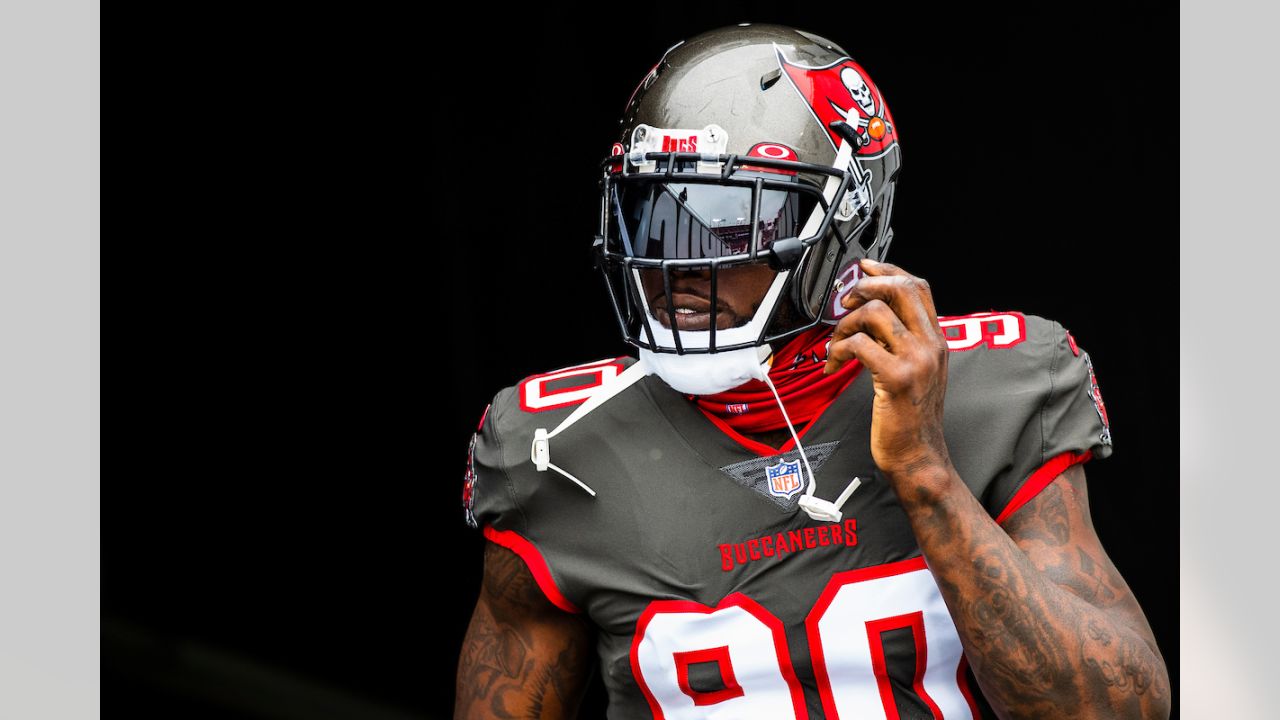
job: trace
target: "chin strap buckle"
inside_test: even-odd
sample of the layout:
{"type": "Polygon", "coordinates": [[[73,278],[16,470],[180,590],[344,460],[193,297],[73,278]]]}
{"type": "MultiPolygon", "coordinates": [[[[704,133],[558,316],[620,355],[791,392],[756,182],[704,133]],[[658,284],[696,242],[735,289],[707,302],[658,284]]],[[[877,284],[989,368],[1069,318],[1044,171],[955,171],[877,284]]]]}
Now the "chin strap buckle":
{"type": "Polygon", "coordinates": [[[539,472],[545,472],[549,466],[549,444],[548,431],[544,428],[537,428],[535,432],[534,438],[531,449],[531,460],[539,472]]]}
{"type": "Polygon", "coordinates": [[[834,503],[812,496],[802,495],[798,502],[799,506],[808,514],[810,518],[817,521],[838,522],[842,519],[842,512],[834,503]]]}
{"type": "Polygon", "coordinates": [[[841,508],[851,495],[861,484],[860,478],[855,477],[841,494],[835,502],[827,501],[809,494],[802,495],[798,500],[798,504],[814,521],[839,522],[842,518],[841,508]]]}
{"type": "Polygon", "coordinates": [[[571,413],[553,430],[549,431],[544,428],[536,428],[530,450],[530,458],[537,471],[544,472],[550,469],[562,475],[572,481],[592,496],[596,495],[595,491],[571,474],[558,467],[550,461],[549,440],[572,425],[609,399],[617,395],[631,385],[645,377],[647,369],[643,363],[637,362],[593,393],[571,413]]]}
{"type": "Polygon", "coordinates": [[[531,445],[531,459],[537,471],[544,472],[549,469],[558,473],[572,481],[592,496],[596,495],[595,491],[574,476],[550,462],[549,453],[549,443],[550,435],[545,428],[539,428],[535,430],[534,439],[531,445]]]}

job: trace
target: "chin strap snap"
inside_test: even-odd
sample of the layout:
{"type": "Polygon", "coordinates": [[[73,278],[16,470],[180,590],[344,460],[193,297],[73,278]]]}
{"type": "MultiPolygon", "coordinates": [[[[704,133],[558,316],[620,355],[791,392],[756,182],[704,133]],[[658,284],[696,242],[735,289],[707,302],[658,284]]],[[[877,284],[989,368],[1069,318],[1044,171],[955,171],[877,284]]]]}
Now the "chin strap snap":
{"type": "Polygon", "coordinates": [[[841,507],[861,484],[859,477],[854,477],[834,503],[814,496],[816,488],[816,479],[798,436],[774,385],[766,371],[761,379],[768,385],[776,400],[799,453],[808,478],[808,483],[804,494],[799,497],[798,504],[814,521],[839,522],[842,518],[841,507]]]}
{"type": "Polygon", "coordinates": [[[531,447],[531,460],[537,471],[544,472],[550,469],[566,477],[594,497],[595,491],[573,475],[552,463],[550,459],[549,440],[562,432],[592,411],[645,376],[647,372],[643,362],[636,362],[592,394],[555,428],[549,432],[544,428],[536,428],[531,447]]]}
{"type": "Polygon", "coordinates": [[[798,502],[800,507],[814,520],[833,522],[839,522],[842,518],[841,508],[855,490],[860,486],[861,482],[859,478],[855,477],[837,499],[835,503],[815,497],[811,494],[815,483],[812,479],[807,493],[802,495],[798,502]]]}
{"type": "Polygon", "coordinates": [[[545,428],[539,428],[535,430],[535,435],[531,450],[531,459],[539,472],[544,472],[549,469],[559,473],[575,483],[594,497],[596,495],[595,491],[571,474],[550,462],[549,455],[549,434],[545,428]]]}

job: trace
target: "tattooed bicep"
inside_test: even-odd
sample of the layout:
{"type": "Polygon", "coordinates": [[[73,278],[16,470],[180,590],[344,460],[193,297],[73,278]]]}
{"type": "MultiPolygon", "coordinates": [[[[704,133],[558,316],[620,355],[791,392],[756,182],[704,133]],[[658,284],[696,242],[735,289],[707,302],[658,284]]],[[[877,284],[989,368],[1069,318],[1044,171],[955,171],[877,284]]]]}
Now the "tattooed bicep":
{"type": "Polygon", "coordinates": [[[1078,465],[1069,468],[1004,522],[1004,528],[1017,545],[1028,555],[1035,567],[1059,585],[1097,607],[1113,607],[1128,592],[1128,588],[1101,546],[1091,521],[1088,507],[1087,488],[1083,469],[1078,465]]]}
{"type": "Polygon", "coordinates": [[[511,550],[492,542],[487,542],[485,551],[482,593],[494,612],[504,616],[518,616],[555,610],[540,589],[524,561],[511,550]]]}
{"type": "Polygon", "coordinates": [[[591,669],[592,630],[585,618],[559,610],[542,594],[527,566],[514,552],[493,543],[486,543],[485,567],[481,593],[465,637],[458,668],[455,718],[574,718],[591,669]]]}
{"type": "Polygon", "coordinates": [[[1005,531],[1026,551],[1029,545],[1042,545],[1048,548],[1059,548],[1072,543],[1073,529],[1078,536],[1085,523],[1091,524],[1088,513],[1087,490],[1082,469],[1078,464],[1069,468],[1015,512],[1003,524],[1005,531]]]}
{"type": "Polygon", "coordinates": [[[1082,466],[1076,465],[1069,468],[1004,522],[1003,527],[1036,568],[1056,584],[1094,606],[1112,611],[1128,625],[1150,637],[1150,628],[1142,611],[1127,584],[1105,551],[1094,529],[1089,510],[1086,478],[1082,466]]]}

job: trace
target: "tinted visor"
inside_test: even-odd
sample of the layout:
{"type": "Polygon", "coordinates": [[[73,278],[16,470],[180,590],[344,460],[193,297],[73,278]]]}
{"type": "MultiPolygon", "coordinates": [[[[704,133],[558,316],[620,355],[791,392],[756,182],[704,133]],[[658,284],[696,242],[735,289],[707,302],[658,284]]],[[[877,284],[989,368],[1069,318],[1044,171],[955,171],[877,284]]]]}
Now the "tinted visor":
{"type": "MultiPolygon", "coordinates": [[[[613,251],[636,257],[652,259],[706,259],[748,254],[751,250],[753,188],[706,183],[626,182],[613,185],[613,210],[622,226],[622,238],[612,238],[613,251]]],[[[816,194],[798,190],[761,189],[759,204],[759,238],[757,252],[767,250],[774,241],[798,236],[818,202],[816,194]]],[[[761,173],[766,179],[778,181],[778,173],[761,173]]],[[[736,173],[735,177],[752,176],[756,173],[736,173]]]]}

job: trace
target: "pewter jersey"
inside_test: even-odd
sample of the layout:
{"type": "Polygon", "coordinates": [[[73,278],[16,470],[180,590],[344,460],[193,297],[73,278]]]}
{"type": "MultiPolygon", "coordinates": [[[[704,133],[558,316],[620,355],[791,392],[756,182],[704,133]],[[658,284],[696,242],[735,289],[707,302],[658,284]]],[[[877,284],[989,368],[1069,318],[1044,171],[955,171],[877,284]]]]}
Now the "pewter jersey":
{"type": "MultiPolygon", "coordinates": [[[[558,472],[537,472],[529,452],[537,428],[553,429],[597,388],[635,361],[623,357],[535,376],[497,393],[473,441],[464,498],[468,517],[491,539],[520,553],[548,598],[566,611],[585,613],[598,629],[599,666],[609,695],[608,718],[964,718],[993,717],[969,671],[954,625],[895,495],[874,464],[869,446],[873,378],[865,369],[800,436],[822,499],[834,500],[855,476],[862,482],[844,505],[841,522],[816,522],[796,506],[802,486],[797,452],[757,453],[717,427],[690,400],[651,375],[627,388],[549,441],[550,462],[589,485],[594,497],[558,472]]],[[[1072,464],[1111,453],[1110,430],[1089,357],[1059,324],[1035,316],[1006,312],[939,318],[951,350],[943,427],[951,460],[968,487],[999,523],[1072,464]]]]}

